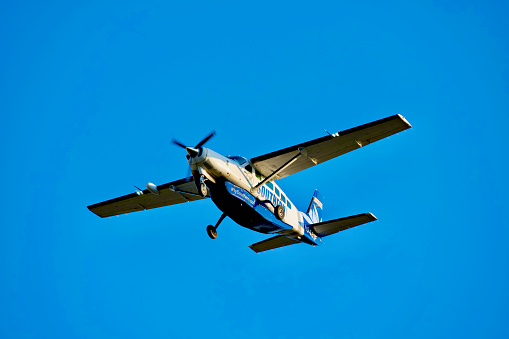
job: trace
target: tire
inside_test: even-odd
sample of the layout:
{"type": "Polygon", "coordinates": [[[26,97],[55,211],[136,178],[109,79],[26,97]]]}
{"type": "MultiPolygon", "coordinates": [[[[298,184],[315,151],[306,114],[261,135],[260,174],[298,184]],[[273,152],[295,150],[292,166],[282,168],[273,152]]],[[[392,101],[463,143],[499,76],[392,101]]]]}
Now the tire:
{"type": "Polygon", "coordinates": [[[205,183],[201,183],[200,186],[200,194],[204,197],[206,197],[208,195],[208,191],[207,187],[205,183]]]}
{"type": "Polygon", "coordinates": [[[217,233],[216,229],[212,225],[208,225],[206,229],[207,231],[208,236],[212,239],[216,239],[217,237],[217,233]]]}
{"type": "Polygon", "coordinates": [[[283,220],[285,215],[285,211],[284,208],[280,205],[278,205],[275,210],[274,212],[277,219],[279,220],[283,220]]]}

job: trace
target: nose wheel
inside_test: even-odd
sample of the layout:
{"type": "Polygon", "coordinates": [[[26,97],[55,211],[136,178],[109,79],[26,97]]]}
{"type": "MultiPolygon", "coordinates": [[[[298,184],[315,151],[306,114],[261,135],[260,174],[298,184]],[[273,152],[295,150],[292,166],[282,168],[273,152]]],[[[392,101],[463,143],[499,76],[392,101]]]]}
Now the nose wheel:
{"type": "Polygon", "coordinates": [[[206,229],[207,231],[208,236],[212,239],[216,239],[217,235],[217,231],[215,227],[211,225],[208,225],[206,229]]]}
{"type": "Polygon", "coordinates": [[[208,236],[212,239],[216,239],[217,237],[217,229],[219,225],[224,219],[226,217],[226,213],[223,213],[218,221],[215,226],[209,225],[206,228],[208,236]]]}

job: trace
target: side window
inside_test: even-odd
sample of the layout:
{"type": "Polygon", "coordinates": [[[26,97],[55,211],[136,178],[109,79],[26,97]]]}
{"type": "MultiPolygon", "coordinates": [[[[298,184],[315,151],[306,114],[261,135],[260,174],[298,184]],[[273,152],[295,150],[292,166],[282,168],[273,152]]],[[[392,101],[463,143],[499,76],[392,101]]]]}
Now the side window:
{"type": "Polygon", "coordinates": [[[258,179],[258,180],[262,181],[262,177],[260,173],[257,171],[255,171],[256,176],[258,179]]]}
{"type": "Polygon", "coordinates": [[[272,191],[273,187],[273,184],[271,182],[267,182],[266,184],[272,191]]]}
{"type": "Polygon", "coordinates": [[[280,197],[278,196],[280,196],[280,192],[279,192],[278,188],[274,187],[274,189],[276,196],[280,197]]]}
{"type": "Polygon", "coordinates": [[[282,193],[281,196],[281,200],[283,204],[286,202],[286,199],[284,195],[282,193]]]}
{"type": "Polygon", "coordinates": [[[287,205],[290,210],[292,207],[292,206],[290,202],[291,201],[287,201],[287,205]]]}

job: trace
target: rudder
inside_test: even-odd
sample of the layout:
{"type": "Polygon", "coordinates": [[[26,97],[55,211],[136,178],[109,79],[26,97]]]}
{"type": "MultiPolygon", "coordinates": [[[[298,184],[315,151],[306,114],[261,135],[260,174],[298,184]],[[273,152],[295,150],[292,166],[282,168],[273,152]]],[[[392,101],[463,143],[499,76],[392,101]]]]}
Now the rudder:
{"type": "Polygon", "coordinates": [[[315,190],[306,214],[308,215],[311,220],[313,224],[322,222],[323,206],[323,196],[316,190],[315,190]]]}

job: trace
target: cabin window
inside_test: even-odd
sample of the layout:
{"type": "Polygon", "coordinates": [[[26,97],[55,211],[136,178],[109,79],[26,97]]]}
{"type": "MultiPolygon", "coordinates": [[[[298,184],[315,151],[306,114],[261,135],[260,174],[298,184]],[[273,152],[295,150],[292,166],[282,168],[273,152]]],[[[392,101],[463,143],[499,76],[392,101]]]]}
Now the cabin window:
{"type": "Polygon", "coordinates": [[[286,201],[286,199],[284,195],[282,193],[281,195],[281,200],[283,203],[283,205],[286,201]]]}
{"type": "Polygon", "coordinates": [[[271,182],[267,182],[266,184],[272,191],[273,187],[273,184],[271,182]]]}
{"type": "Polygon", "coordinates": [[[288,199],[287,204],[288,208],[291,209],[292,207],[292,206],[289,200],[288,199]]]}
{"type": "Polygon", "coordinates": [[[278,196],[280,196],[280,192],[279,192],[278,188],[275,187],[274,189],[276,196],[280,197],[278,196]]]}
{"type": "Polygon", "coordinates": [[[259,172],[255,170],[255,174],[258,179],[258,180],[262,181],[262,177],[260,173],[259,172]]]}

